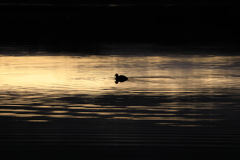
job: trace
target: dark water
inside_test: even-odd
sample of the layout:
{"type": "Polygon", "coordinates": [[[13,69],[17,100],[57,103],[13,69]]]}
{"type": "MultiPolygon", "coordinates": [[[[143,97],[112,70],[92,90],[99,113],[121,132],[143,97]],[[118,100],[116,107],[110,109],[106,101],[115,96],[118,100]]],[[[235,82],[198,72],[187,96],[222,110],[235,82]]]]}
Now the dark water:
{"type": "Polygon", "coordinates": [[[65,52],[53,55],[52,51],[37,51],[29,53],[27,50],[13,51],[4,52],[0,58],[0,119],[1,133],[0,144],[4,152],[13,156],[28,156],[32,153],[41,156],[55,155],[56,157],[77,155],[90,159],[94,154],[107,158],[124,158],[139,159],[140,157],[151,158],[161,157],[166,159],[178,157],[200,159],[205,158],[205,154],[210,154],[217,158],[236,156],[240,146],[239,136],[240,118],[239,100],[240,88],[240,56],[208,52],[202,53],[193,49],[189,52],[180,50],[174,53],[166,53],[160,50],[156,52],[151,49],[130,49],[126,48],[122,50],[113,46],[109,49],[102,50],[100,54],[88,54],[78,53],[70,54],[65,52]],[[129,80],[122,83],[114,84],[114,73],[122,74],[128,76],[129,80]]]}

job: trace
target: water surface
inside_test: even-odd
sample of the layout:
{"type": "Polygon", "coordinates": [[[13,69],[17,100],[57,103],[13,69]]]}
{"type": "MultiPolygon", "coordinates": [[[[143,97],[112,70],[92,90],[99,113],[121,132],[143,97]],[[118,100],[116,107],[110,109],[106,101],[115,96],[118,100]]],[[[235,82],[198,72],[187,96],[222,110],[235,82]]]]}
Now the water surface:
{"type": "Polygon", "coordinates": [[[191,125],[202,125],[201,121],[209,121],[210,124],[214,121],[224,120],[223,115],[227,113],[220,111],[226,108],[230,103],[233,108],[238,101],[240,76],[239,71],[240,56],[199,56],[195,55],[179,56],[100,56],[90,55],[92,56],[4,56],[0,58],[1,62],[1,115],[19,117],[23,118],[27,121],[42,120],[48,121],[52,118],[101,118],[114,119],[119,118],[133,120],[154,120],[154,123],[175,124],[184,123],[191,125]],[[114,84],[114,73],[124,74],[129,77],[129,81],[118,84],[114,84]],[[44,113],[45,109],[49,112],[44,113]]]}
{"type": "MultiPolygon", "coordinates": [[[[5,133],[12,131],[12,136],[16,139],[27,139],[34,144],[36,140],[46,140],[41,133],[47,133],[50,137],[54,132],[62,136],[46,139],[54,144],[53,140],[59,140],[64,143],[73,144],[73,141],[77,140],[74,145],[78,144],[91,145],[104,144],[108,143],[112,145],[167,146],[198,146],[239,147],[238,135],[239,122],[240,66],[240,56],[214,55],[187,54],[169,55],[163,54],[137,54],[121,55],[117,54],[87,55],[54,55],[48,54],[29,56],[4,55],[0,57],[0,116],[5,128],[5,133]],[[130,80],[115,85],[114,78],[115,73],[126,75],[130,80]],[[31,136],[35,135],[34,142],[18,134],[20,128],[25,130],[21,133],[27,133],[31,136]],[[36,132],[32,130],[30,125],[39,133],[36,137],[36,132]],[[25,127],[17,125],[19,123],[24,123],[25,127]],[[86,138],[84,132],[92,136],[86,138]],[[219,139],[213,138],[217,134],[219,139]],[[163,127],[174,127],[167,129],[163,127]]],[[[1,141],[7,143],[11,136],[1,141]]]]}

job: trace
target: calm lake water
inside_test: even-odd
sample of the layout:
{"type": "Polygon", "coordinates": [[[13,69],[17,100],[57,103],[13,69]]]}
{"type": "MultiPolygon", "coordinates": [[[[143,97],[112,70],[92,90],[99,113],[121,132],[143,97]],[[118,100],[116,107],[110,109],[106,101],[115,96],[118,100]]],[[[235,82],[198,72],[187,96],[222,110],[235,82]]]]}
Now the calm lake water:
{"type": "Polygon", "coordinates": [[[5,54],[0,57],[0,111],[1,125],[4,129],[1,140],[3,144],[10,144],[30,147],[40,143],[47,146],[58,141],[68,144],[93,146],[106,144],[116,146],[122,145],[149,146],[195,146],[234,147],[238,149],[240,145],[239,139],[240,113],[239,103],[240,87],[240,56],[236,56],[216,54],[183,54],[165,54],[160,53],[149,54],[145,53],[137,54],[138,51],[131,50],[128,55],[114,54],[114,47],[109,54],[73,54],[69,55],[60,54],[54,55],[50,52],[41,53],[30,55],[5,54]],[[115,85],[114,73],[127,76],[130,80],[115,85]],[[43,141],[50,142],[46,145],[43,141]]]}

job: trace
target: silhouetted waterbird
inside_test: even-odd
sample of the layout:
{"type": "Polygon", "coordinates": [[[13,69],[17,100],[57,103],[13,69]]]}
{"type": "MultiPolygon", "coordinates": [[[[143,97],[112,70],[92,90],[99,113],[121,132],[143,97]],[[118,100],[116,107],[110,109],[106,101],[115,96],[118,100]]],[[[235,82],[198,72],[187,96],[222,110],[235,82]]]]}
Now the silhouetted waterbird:
{"type": "Polygon", "coordinates": [[[127,76],[115,74],[115,81],[116,79],[115,83],[117,84],[119,82],[123,82],[129,79],[126,77],[127,76]]]}

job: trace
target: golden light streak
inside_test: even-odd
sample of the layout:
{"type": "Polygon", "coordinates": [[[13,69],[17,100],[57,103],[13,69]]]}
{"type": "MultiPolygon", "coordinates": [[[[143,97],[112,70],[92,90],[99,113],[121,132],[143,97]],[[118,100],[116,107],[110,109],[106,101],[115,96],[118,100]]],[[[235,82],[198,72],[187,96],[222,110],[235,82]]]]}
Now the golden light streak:
{"type": "MultiPolygon", "coordinates": [[[[204,85],[204,88],[214,87],[216,88],[225,85],[231,86],[237,82],[235,81],[240,81],[238,77],[221,77],[222,73],[222,69],[212,68],[211,67],[216,65],[220,66],[229,65],[239,62],[240,57],[216,56],[211,57],[197,56],[170,57],[166,56],[125,57],[115,56],[90,56],[80,57],[58,56],[35,56],[13,57],[10,56],[6,57],[0,57],[0,63],[1,89],[9,89],[8,86],[14,87],[19,89],[30,88],[34,90],[55,90],[63,93],[67,91],[69,94],[73,94],[80,90],[85,92],[87,94],[100,94],[106,92],[111,92],[116,86],[113,81],[113,76],[118,69],[121,68],[122,72],[130,76],[130,81],[123,86],[119,83],[118,88],[120,87],[119,93],[122,94],[121,87],[128,88],[136,88],[135,94],[141,94],[142,89],[146,89],[146,95],[148,91],[146,88],[156,88],[156,90],[151,90],[149,94],[164,92],[184,92],[191,91],[195,92],[201,90],[204,85]],[[141,73],[142,77],[139,77],[139,72],[141,73]],[[163,69],[167,65],[168,69],[163,69]],[[124,64],[118,63],[120,62],[124,62],[124,64]],[[190,75],[191,79],[187,79],[190,75]],[[199,67],[194,67],[196,65],[199,67]]],[[[234,70],[229,70],[230,75],[234,70]]]]}

